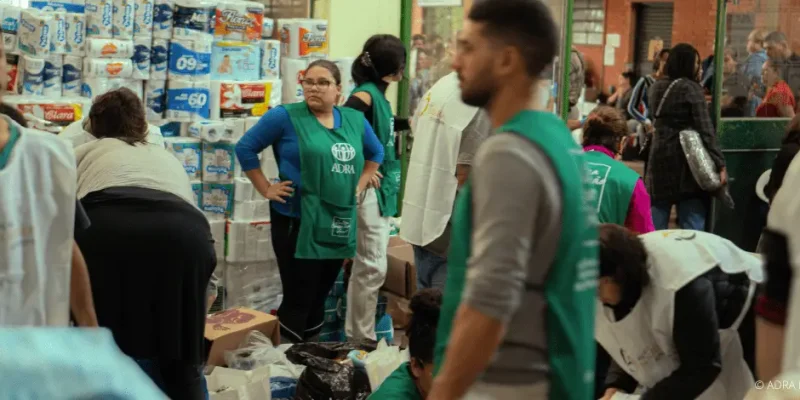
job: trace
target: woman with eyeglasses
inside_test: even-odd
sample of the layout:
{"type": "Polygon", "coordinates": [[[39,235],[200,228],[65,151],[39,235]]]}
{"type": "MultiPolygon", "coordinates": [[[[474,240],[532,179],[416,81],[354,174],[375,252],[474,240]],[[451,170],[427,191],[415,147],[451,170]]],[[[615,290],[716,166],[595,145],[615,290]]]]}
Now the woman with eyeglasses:
{"type": "Polygon", "coordinates": [[[324,302],[345,260],[356,255],[357,199],[361,197],[384,158],[384,150],[369,123],[360,112],[347,108],[336,107],[341,93],[341,75],[337,66],[328,60],[316,60],[309,65],[302,83],[305,101],[272,108],[244,136],[236,145],[236,153],[243,170],[261,195],[271,201],[272,245],[276,255],[282,282],[283,300],[278,312],[283,342],[299,343],[312,340],[321,330],[324,314],[324,302]],[[271,145],[279,168],[279,182],[269,182],[261,170],[258,154],[271,145]]]}
{"type": "Polygon", "coordinates": [[[349,339],[376,339],[375,328],[375,315],[379,290],[386,278],[390,218],[396,216],[398,209],[398,195],[401,177],[401,168],[395,145],[395,132],[409,129],[407,119],[395,119],[389,102],[385,95],[388,84],[402,80],[405,67],[406,48],[400,39],[392,35],[380,34],[371,37],[365,44],[362,52],[355,61],[352,70],[352,77],[357,86],[345,105],[362,112],[385,149],[383,163],[373,178],[358,208],[358,232],[357,249],[350,276],[347,297],[347,311],[345,331],[349,339]]]}

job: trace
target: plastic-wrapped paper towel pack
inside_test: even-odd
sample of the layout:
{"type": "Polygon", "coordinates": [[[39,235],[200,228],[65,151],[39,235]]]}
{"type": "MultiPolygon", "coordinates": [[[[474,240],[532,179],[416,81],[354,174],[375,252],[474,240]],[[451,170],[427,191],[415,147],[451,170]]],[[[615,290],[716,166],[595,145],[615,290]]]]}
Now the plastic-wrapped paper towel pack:
{"type": "Polygon", "coordinates": [[[294,59],[285,57],[281,59],[282,83],[282,103],[294,103],[304,101],[304,95],[301,82],[304,78],[305,72],[308,67],[309,61],[306,59],[294,59]]]}
{"type": "Polygon", "coordinates": [[[181,39],[172,39],[169,44],[168,67],[168,79],[201,80],[209,80],[211,72],[211,55],[213,42],[211,38],[203,37],[199,37],[193,40],[181,39]]]}
{"type": "Polygon", "coordinates": [[[213,143],[207,142],[203,142],[203,173],[202,178],[203,182],[233,183],[236,160],[235,151],[235,144],[231,142],[217,142],[213,143]]]}
{"type": "Polygon", "coordinates": [[[62,75],[62,96],[80,96],[82,92],[82,79],[83,61],[80,56],[64,56],[62,75]]]}
{"type": "Polygon", "coordinates": [[[28,121],[31,128],[55,133],[60,132],[63,127],[67,126],[83,117],[84,111],[89,109],[90,103],[88,99],[76,98],[51,100],[47,98],[40,97],[20,96],[5,96],[3,99],[4,102],[14,107],[23,114],[28,121]]]}
{"type": "Polygon", "coordinates": [[[129,40],[133,38],[134,22],[134,0],[112,0],[112,37],[119,39],[127,39],[129,40]]]}
{"type": "Polygon", "coordinates": [[[21,83],[21,91],[22,95],[40,96],[44,95],[44,79],[45,61],[44,59],[31,57],[26,55],[21,58],[21,66],[19,69],[19,79],[21,83]]]}
{"type": "Polygon", "coordinates": [[[132,59],[94,58],[85,58],[83,68],[83,76],[87,78],[131,78],[134,70],[132,59]]]}
{"type": "Polygon", "coordinates": [[[16,50],[18,38],[18,29],[21,10],[19,7],[8,5],[0,5],[0,28],[2,31],[2,38],[4,46],[4,53],[10,53],[16,50]]]}
{"type": "Polygon", "coordinates": [[[221,220],[230,217],[232,211],[233,201],[233,183],[203,183],[203,194],[202,198],[203,205],[202,209],[209,220],[221,220]]]}
{"type": "Polygon", "coordinates": [[[199,120],[209,119],[209,103],[210,81],[198,82],[179,80],[169,80],[167,84],[167,101],[165,117],[169,120],[187,122],[199,120]]]}
{"type": "Polygon", "coordinates": [[[52,54],[45,58],[45,66],[43,72],[43,95],[50,97],[60,97],[62,93],[63,69],[63,56],[59,54],[52,54]]]}
{"type": "Polygon", "coordinates": [[[249,179],[245,178],[235,178],[234,183],[234,198],[233,219],[239,221],[266,221],[270,220],[269,200],[265,199],[253,186],[249,179]]]}
{"type": "Polygon", "coordinates": [[[136,0],[134,3],[133,37],[146,37],[151,38],[153,34],[154,14],[154,0],[136,0]]]}
{"type": "Polygon", "coordinates": [[[85,54],[86,39],[85,38],[86,31],[85,14],[77,13],[68,13],[66,20],[66,37],[65,54],[72,55],[81,56],[85,54]]]}
{"type": "Polygon", "coordinates": [[[267,112],[269,108],[280,104],[281,82],[276,80],[274,81],[263,80],[259,81],[211,81],[211,119],[260,116],[267,112]]]}
{"type": "Polygon", "coordinates": [[[150,79],[167,79],[168,74],[169,54],[169,39],[154,38],[151,46],[150,69],[150,79]]]}
{"type": "Polygon", "coordinates": [[[150,78],[151,56],[152,48],[151,50],[152,39],[151,37],[139,36],[134,38],[134,53],[131,59],[134,67],[132,75],[133,79],[139,79],[146,80],[150,78]]]}
{"type": "Polygon", "coordinates": [[[216,38],[227,40],[242,40],[253,41],[262,38],[264,5],[256,2],[236,0],[236,1],[225,0],[216,5],[216,13],[214,34],[216,38]]]}
{"type": "Polygon", "coordinates": [[[324,56],[328,54],[328,21],[319,19],[292,19],[283,23],[281,27],[282,56],[290,58],[308,58],[324,56]]]}
{"type": "Polygon", "coordinates": [[[20,16],[17,34],[18,36],[18,50],[23,54],[42,57],[50,54],[50,33],[52,16],[33,9],[28,9],[20,11],[20,16]]]}
{"type": "Polygon", "coordinates": [[[275,29],[275,20],[265,17],[264,16],[262,24],[262,39],[269,39],[274,37],[275,29]]]}
{"type": "MultiPolygon", "coordinates": [[[[225,254],[225,238],[226,220],[213,220],[209,222],[211,230],[212,237],[214,241],[214,246],[217,260],[224,260],[225,254]]],[[[201,203],[200,207],[202,207],[202,184],[198,184],[201,203]]],[[[193,189],[195,185],[193,182],[193,189]]]]}
{"type": "Polygon", "coordinates": [[[207,142],[214,143],[224,139],[226,130],[224,121],[197,121],[191,123],[188,128],[188,132],[191,137],[203,140],[207,142]]]}
{"type": "Polygon", "coordinates": [[[211,37],[213,36],[215,25],[215,5],[211,1],[201,0],[176,0],[174,4],[172,37],[175,38],[193,39],[201,35],[211,37]]]}
{"type": "Polygon", "coordinates": [[[172,37],[174,5],[174,0],[154,0],[154,9],[152,34],[154,38],[168,39],[172,37]]]}
{"type": "Polygon", "coordinates": [[[150,79],[145,82],[144,92],[146,117],[148,121],[158,121],[163,119],[166,108],[166,80],[160,80],[150,79]]]}
{"type": "Polygon", "coordinates": [[[66,52],[67,38],[67,30],[66,23],[67,13],[62,11],[57,12],[51,12],[47,14],[52,17],[48,23],[50,32],[50,54],[63,54],[66,52]]]}
{"type": "Polygon", "coordinates": [[[261,68],[260,73],[261,79],[280,79],[280,73],[281,60],[280,51],[280,41],[268,39],[261,41],[260,45],[261,51],[261,68]]]}
{"type": "Polygon", "coordinates": [[[249,262],[270,261],[275,259],[275,255],[271,243],[271,224],[267,221],[246,221],[228,220],[228,240],[226,261],[230,263],[243,262],[249,262]]]}
{"type": "Polygon", "coordinates": [[[91,38],[87,40],[87,56],[90,58],[130,58],[134,55],[135,49],[133,40],[124,40],[104,38],[91,38]]]}
{"type": "Polygon", "coordinates": [[[171,152],[182,164],[190,180],[195,181],[199,181],[202,176],[202,144],[200,140],[195,138],[181,137],[166,137],[165,141],[167,145],[167,150],[171,152]]]}
{"type": "Polygon", "coordinates": [[[212,80],[258,80],[260,76],[260,64],[261,62],[259,46],[255,44],[241,41],[215,41],[211,51],[211,63],[210,72],[212,80]]]}

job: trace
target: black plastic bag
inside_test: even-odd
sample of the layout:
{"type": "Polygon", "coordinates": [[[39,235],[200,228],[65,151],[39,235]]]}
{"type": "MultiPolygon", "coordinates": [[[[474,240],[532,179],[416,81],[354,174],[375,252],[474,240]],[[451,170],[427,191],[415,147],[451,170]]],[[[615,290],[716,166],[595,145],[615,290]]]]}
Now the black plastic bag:
{"type": "Polygon", "coordinates": [[[373,351],[376,347],[373,343],[364,342],[360,343],[307,343],[294,345],[286,351],[286,357],[293,363],[306,366],[297,383],[295,400],[317,400],[321,399],[344,400],[365,400],[371,392],[369,381],[365,372],[354,367],[349,363],[339,361],[346,360],[349,352],[355,350],[373,351]]]}

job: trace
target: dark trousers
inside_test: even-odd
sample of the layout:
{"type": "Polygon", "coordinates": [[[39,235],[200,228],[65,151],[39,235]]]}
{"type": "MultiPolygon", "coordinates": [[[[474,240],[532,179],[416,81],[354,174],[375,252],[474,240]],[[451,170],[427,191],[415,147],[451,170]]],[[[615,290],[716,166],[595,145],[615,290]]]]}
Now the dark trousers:
{"type": "Polygon", "coordinates": [[[755,342],[756,338],[755,327],[755,315],[754,308],[755,298],[741,323],[737,331],[738,331],[743,350],[743,357],[755,378],[757,380],[755,365],[755,342]]]}
{"type": "Polygon", "coordinates": [[[295,343],[307,341],[320,333],[324,321],[325,301],[341,269],[344,260],[340,259],[316,260],[295,258],[301,219],[286,216],[271,209],[272,239],[282,283],[283,299],[277,314],[280,321],[282,338],[295,343]]]}
{"type": "Polygon", "coordinates": [[[154,360],[136,360],[140,367],[169,398],[173,400],[201,400],[208,399],[208,392],[202,366],[195,366],[177,362],[161,362],[154,360]]]}

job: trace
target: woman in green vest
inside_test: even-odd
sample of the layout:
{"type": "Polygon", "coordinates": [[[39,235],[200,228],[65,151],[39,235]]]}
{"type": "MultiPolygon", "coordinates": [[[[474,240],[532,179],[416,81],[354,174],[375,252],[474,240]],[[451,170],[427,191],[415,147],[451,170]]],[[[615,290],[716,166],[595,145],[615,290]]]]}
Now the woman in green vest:
{"type": "Polygon", "coordinates": [[[438,289],[423,289],[416,293],[410,300],[411,318],[406,331],[410,361],[402,364],[388,377],[381,383],[379,387],[369,398],[376,400],[425,400],[431,387],[433,378],[433,353],[442,298],[442,292],[438,289]]]}
{"type": "Polygon", "coordinates": [[[304,91],[305,102],[283,105],[270,110],[237,142],[236,153],[243,170],[261,195],[270,200],[272,246],[275,252],[282,281],[283,299],[278,312],[283,340],[297,343],[311,340],[320,333],[324,317],[324,302],[342,266],[343,260],[355,256],[357,201],[383,160],[383,148],[363,115],[351,109],[335,107],[341,94],[341,75],[337,66],[328,60],[317,60],[310,64],[301,83],[304,91]],[[271,146],[279,169],[279,182],[269,182],[260,168],[259,153],[271,146]]]}
{"type": "Polygon", "coordinates": [[[401,176],[400,162],[396,148],[394,131],[408,130],[408,120],[394,118],[390,104],[385,95],[388,84],[402,80],[405,67],[406,48],[400,39],[391,35],[382,34],[372,36],[365,44],[361,53],[356,59],[352,68],[352,77],[357,87],[344,105],[363,112],[384,148],[384,161],[360,203],[358,209],[358,230],[357,249],[349,281],[345,330],[347,337],[351,339],[376,339],[375,320],[378,292],[385,280],[387,268],[387,251],[390,229],[390,219],[396,216],[398,209],[398,195],[401,176]]]}

